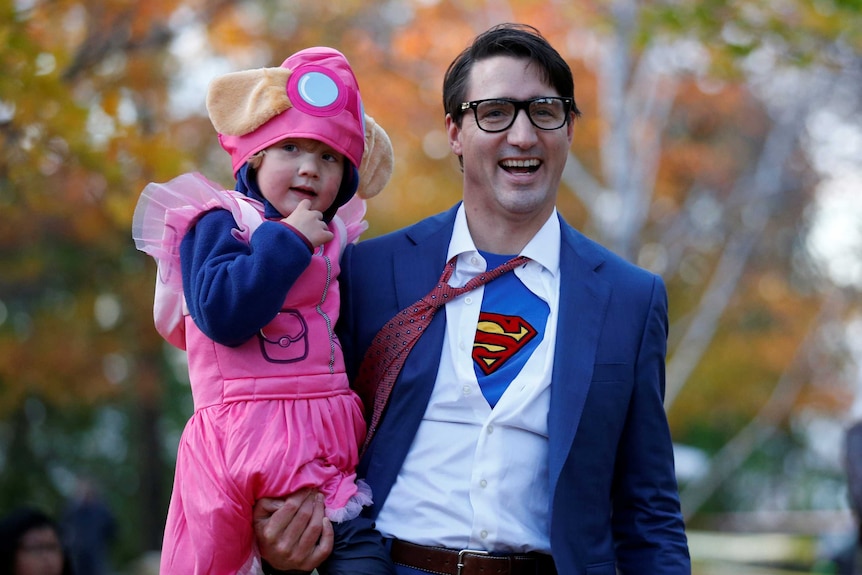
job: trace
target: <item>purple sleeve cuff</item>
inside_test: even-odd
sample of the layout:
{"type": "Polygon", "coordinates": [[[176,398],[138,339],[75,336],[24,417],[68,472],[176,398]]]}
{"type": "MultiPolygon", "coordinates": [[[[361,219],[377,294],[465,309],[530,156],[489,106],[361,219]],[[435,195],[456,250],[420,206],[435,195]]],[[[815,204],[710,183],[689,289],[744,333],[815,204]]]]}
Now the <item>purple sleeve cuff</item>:
{"type": "Polygon", "coordinates": [[[286,227],[294,232],[303,242],[309,250],[310,253],[314,254],[314,247],[305,235],[301,233],[298,229],[291,225],[283,221],[279,222],[286,227]]]}

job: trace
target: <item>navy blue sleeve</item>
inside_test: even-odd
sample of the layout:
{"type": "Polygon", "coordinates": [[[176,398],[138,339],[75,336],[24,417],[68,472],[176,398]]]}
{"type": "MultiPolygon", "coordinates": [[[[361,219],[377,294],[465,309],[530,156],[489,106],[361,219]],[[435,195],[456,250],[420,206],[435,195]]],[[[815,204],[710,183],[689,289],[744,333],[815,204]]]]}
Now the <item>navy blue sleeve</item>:
{"type": "Polygon", "coordinates": [[[311,253],[303,238],[290,228],[274,221],[264,221],[252,235],[250,245],[236,238],[231,233],[237,226],[230,211],[220,209],[205,213],[186,234],[181,242],[180,251],[184,293],[191,317],[204,334],[222,345],[236,346],[245,342],[271,321],[280,311],[288,291],[311,261],[311,253]]]}
{"type": "Polygon", "coordinates": [[[335,538],[333,550],[328,559],[317,569],[321,575],[395,575],[395,568],[389,556],[389,552],[383,538],[375,528],[374,523],[368,518],[361,516],[352,520],[340,523],[333,523],[335,538]]]}
{"type": "MultiPolygon", "coordinates": [[[[316,571],[319,575],[396,575],[395,567],[389,555],[388,546],[370,519],[361,516],[352,520],[333,524],[335,540],[332,553],[316,571]]],[[[273,568],[263,560],[262,565],[264,575],[304,575],[299,571],[280,571],[273,568]]]]}

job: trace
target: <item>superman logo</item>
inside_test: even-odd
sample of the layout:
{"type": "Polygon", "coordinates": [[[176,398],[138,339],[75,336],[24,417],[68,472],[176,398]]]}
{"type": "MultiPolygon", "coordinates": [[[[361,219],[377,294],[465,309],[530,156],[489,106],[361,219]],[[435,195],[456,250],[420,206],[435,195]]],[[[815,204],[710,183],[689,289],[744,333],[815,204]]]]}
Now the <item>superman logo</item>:
{"type": "Polygon", "coordinates": [[[537,335],[537,331],[523,318],[516,316],[507,316],[502,314],[482,312],[480,316],[472,352],[473,359],[485,375],[489,375],[498,369],[537,335]]]}

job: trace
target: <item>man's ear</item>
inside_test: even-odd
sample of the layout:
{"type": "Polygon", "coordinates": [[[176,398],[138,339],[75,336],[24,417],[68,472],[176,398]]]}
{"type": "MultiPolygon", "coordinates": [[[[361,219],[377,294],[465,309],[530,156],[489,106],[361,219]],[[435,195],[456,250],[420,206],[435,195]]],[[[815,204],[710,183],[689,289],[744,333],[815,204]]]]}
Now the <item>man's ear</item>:
{"type": "Polygon", "coordinates": [[[461,157],[463,154],[460,138],[461,128],[456,123],[450,114],[447,114],[445,119],[446,127],[450,148],[455,155],[461,157]]]}

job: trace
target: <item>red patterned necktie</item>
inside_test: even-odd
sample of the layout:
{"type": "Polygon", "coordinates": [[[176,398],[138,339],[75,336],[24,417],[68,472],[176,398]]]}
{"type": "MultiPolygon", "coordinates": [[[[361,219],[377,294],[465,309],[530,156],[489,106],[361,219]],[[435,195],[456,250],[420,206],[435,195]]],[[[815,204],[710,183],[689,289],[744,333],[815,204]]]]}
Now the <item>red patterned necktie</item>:
{"type": "Polygon", "coordinates": [[[433,318],[435,314],[443,305],[464,293],[470,291],[495,279],[528,261],[525,256],[518,256],[493,269],[471,279],[463,287],[453,288],[447,284],[454,270],[456,257],[448,262],[438,283],[430,293],[402,311],[380,329],[364,357],[354,387],[362,398],[374,397],[372,416],[361,452],[365,451],[376,431],[393,386],[410,351],[433,318]]]}

